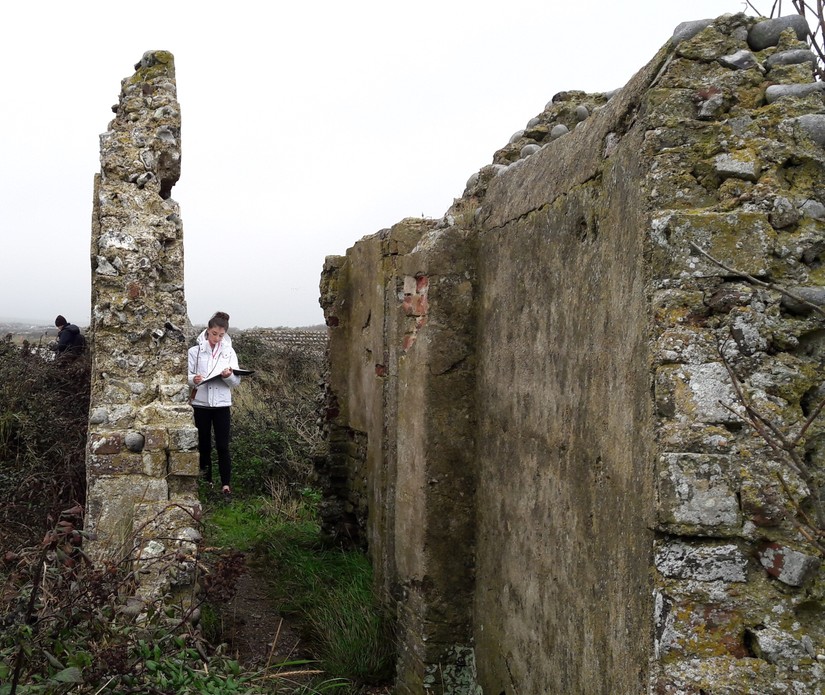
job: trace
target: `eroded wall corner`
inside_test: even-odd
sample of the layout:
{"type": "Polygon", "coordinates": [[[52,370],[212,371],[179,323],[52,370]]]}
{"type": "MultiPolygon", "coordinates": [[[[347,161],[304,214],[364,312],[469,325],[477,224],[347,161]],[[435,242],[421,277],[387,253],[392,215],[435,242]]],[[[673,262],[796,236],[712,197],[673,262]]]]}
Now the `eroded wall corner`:
{"type": "MultiPolygon", "coordinates": [[[[170,194],[181,173],[181,115],[177,98],[173,55],[165,50],[145,52],[133,75],[123,80],[114,118],[100,138],[101,169],[94,182],[91,251],[92,281],[92,385],[87,455],[87,528],[96,534],[95,552],[103,556],[131,551],[133,544],[143,561],[155,563],[174,550],[192,543],[196,536],[197,437],[187,400],[186,357],[188,321],[184,289],[183,230],[179,207],[170,194]]],[[[186,578],[178,574],[170,581],[185,584],[186,578]]]]}

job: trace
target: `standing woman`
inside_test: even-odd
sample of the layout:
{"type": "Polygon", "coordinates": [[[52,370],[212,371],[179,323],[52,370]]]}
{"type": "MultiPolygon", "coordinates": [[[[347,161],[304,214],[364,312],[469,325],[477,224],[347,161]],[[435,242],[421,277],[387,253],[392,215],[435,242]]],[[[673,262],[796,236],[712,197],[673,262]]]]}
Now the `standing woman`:
{"type": "Polygon", "coordinates": [[[209,321],[206,330],[198,336],[196,345],[188,350],[188,384],[193,389],[191,402],[194,412],[194,419],[198,432],[198,444],[201,475],[208,481],[212,481],[211,447],[212,431],[214,429],[222,491],[225,496],[230,496],[231,459],[229,447],[230,431],[230,410],[232,398],[231,389],[240,384],[240,377],[232,372],[240,367],[228,333],[229,325],[229,314],[217,311],[209,321]]]}

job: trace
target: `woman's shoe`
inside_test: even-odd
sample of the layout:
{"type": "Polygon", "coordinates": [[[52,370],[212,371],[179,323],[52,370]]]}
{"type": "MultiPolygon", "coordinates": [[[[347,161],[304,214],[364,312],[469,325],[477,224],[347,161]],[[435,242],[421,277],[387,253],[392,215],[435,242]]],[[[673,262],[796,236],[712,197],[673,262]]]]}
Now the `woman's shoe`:
{"type": "Polygon", "coordinates": [[[228,485],[224,485],[222,488],[222,493],[224,500],[228,502],[231,501],[231,497],[232,495],[230,487],[228,485]]]}

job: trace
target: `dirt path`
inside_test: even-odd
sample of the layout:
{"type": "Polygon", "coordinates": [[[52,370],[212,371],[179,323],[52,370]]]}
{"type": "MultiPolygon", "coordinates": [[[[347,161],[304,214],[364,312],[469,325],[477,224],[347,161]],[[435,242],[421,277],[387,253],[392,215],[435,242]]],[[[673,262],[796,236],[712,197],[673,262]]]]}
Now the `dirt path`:
{"type": "Polygon", "coordinates": [[[236,595],[218,610],[223,624],[223,635],[231,654],[248,669],[255,670],[272,667],[285,662],[309,658],[304,649],[298,634],[287,621],[275,612],[267,591],[266,581],[253,566],[249,568],[238,578],[236,595]]]}
{"type": "MultiPolygon", "coordinates": [[[[232,599],[216,608],[222,623],[223,637],[227,644],[229,654],[240,662],[247,670],[260,671],[270,668],[287,682],[294,684],[307,683],[319,674],[313,663],[302,665],[288,665],[297,661],[312,661],[312,657],[297,631],[289,622],[275,611],[268,592],[267,579],[262,568],[251,563],[246,566],[246,571],[238,577],[235,594],[232,599]]],[[[388,695],[393,691],[390,685],[363,687],[360,691],[364,695],[388,695]]]]}

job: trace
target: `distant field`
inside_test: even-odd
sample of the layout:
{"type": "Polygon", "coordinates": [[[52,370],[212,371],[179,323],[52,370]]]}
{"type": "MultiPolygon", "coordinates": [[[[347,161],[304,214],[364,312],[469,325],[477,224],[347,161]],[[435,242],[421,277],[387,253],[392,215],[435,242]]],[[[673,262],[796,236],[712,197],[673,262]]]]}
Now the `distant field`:
{"type": "MultiPolygon", "coordinates": [[[[22,344],[25,339],[34,345],[41,341],[44,346],[57,338],[57,329],[52,325],[35,325],[0,321],[0,338],[5,339],[10,333],[12,342],[16,344],[22,344]]],[[[278,336],[279,333],[290,332],[317,332],[325,336],[327,328],[324,324],[296,328],[281,327],[277,328],[269,328],[235,329],[236,333],[246,333],[278,336]]],[[[88,334],[88,326],[79,326],[84,334],[88,334]]]]}
{"type": "Polygon", "coordinates": [[[23,340],[27,340],[31,343],[36,344],[41,341],[45,345],[57,338],[57,330],[54,326],[42,325],[28,325],[13,323],[4,323],[0,322],[0,337],[4,339],[10,334],[12,342],[16,344],[22,344],[23,340]]]}

